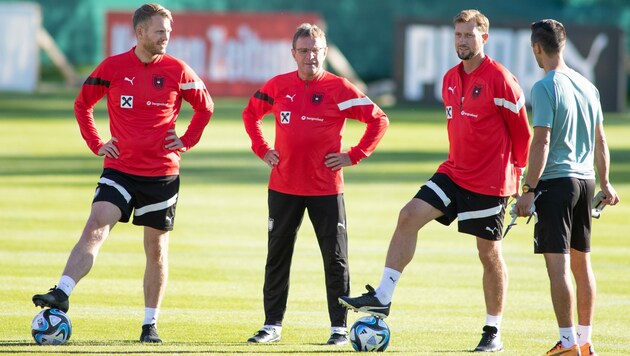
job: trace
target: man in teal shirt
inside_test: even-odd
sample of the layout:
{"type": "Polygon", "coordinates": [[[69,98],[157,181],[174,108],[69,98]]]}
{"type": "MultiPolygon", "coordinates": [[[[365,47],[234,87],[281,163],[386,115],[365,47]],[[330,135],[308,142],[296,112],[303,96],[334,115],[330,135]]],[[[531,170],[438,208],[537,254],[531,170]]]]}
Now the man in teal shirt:
{"type": "Polygon", "coordinates": [[[531,24],[531,40],[533,53],[539,66],[545,70],[546,76],[535,84],[532,90],[532,103],[534,134],[530,149],[529,165],[522,194],[516,203],[515,210],[519,216],[528,216],[534,200],[538,219],[534,231],[535,253],[544,255],[551,286],[551,296],[559,328],[560,340],[546,355],[595,355],[591,340],[596,288],[590,260],[591,205],[595,189],[595,164],[601,190],[605,196],[604,203],[612,205],[619,203],[619,197],[609,181],[609,152],[603,127],[603,118],[598,91],[594,85],[581,75],[567,66],[563,58],[567,32],[559,21],[547,19],[531,24]],[[578,329],[574,327],[573,313],[577,301],[578,329]],[[574,295],[571,272],[577,284],[577,296],[574,295]]]}

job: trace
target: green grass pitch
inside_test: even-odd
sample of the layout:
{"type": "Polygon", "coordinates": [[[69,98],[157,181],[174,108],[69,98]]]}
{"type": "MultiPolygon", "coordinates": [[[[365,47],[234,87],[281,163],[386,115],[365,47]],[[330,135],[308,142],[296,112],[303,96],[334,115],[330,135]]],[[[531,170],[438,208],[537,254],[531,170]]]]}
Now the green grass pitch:
{"type": "MultiPolygon", "coordinates": [[[[38,311],[31,302],[32,294],[44,292],[57,283],[69,253],[78,238],[88,214],[93,191],[102,167],[102,159],[92,155],[80,136],[72,111],[74,92],[33,95],[0,94],[0,214],[0,353],[39,354],[317,354],[353,352],[351,346],[333,347],[323,345],[329,334],[321,259],[310,222],[306,217],[299,235],[292,268],[291,287],[282,341],[272,345],[248,345],[245,341],[263,324],[262,287],[266,247],[266,197],[267,167],[252,152],[239,116],[246,101],[216,98],[216,111],[199,145],[183,156],[177,222],[170,243],[170,278],[159,323],[163,345],[151,346],[137,343],[143,314],[142,282],[144,259],[140,227],[118,223],[103,248],[91,273],[79,283],[71,299],[72,338],[67,345],[52,347],[36,346],[30,335],[31,320],[38,311]]],[[[485,318],[480,267],[473,237],[457,234],[455,226],[445,227],[432,222],[421,233],[415,257],[404,273],[394,298],[391,316],[386,320],[393,334],[387,353],[417,355],[466,355],[477,344],[485,318]]],[[[359,165],[345,169],[352,294],[364,293],[364,284],[378,285],[389,240],[399,211],[446,157],[447,140],[442,110],[413,107],[386,108],[392,125],[376,152],[359,165]]],[[[630,117],[626,114],[608,114],[605,122],[612,159],[611,179],[623,199],[620,205],[608,208],[594,224],[592,261],[598,282],[598,296],[593,340],[599,355],[626,355],[630,346],[630,237],[627,232],[630,206],[630,117]]],[[[548,280],[542,257],[533,255],[532,228],[522,218],[503,244],[510,277],[508,299],[503,322],[504,355],[540,355],[553,346],[558,337],[549,294],[548,280]]],[[[349,121],[344,138],[345,147],[355,144],[365,126],[349,121]]],[[[95,112],[103,138],[107,135],[106,111],[101,102],[95,112]]],[[[177,131],[182,134],[191,112],[185,103],[177,131]]],[[[269,138],[274,134],[269,118],[264,125],[269,138]]],[[[363,315],[349,312],[349,324],[363,315]]]]}

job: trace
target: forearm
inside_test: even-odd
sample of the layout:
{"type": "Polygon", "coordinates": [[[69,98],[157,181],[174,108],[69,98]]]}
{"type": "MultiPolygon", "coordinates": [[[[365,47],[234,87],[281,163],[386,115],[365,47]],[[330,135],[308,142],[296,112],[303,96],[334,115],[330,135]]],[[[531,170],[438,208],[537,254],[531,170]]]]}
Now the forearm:
{"type": "Polygon", "coordinates": [[[244,125],[246,132],[250,138],[251,142],[251,148],[254,153],[260,158],[264,160],[265,154],[271,150],[271,146],[267,143],[264,137],[262,127],[262,116],[258,116],[252,113],[246,108],[244,112],[242,117],[244,125]]]}
{"type": "Polygon", "coordinates": [[[532,187],[536,187],[545,168],[549,152],[549,142],[547,132],[548,129],[541,128],[537,133],[536,127],[529,154],[529,162],[527,172],[525,179],[525,183],[532,187]]]}
{"type": "Polygon", "coordinates": [[[385,115],[376,120],[369,121],[365,131],[357,146],[352,147],[349,151],[348,154],[353,164],[356,164],[364,158],[369,156],[376,148],[383,137],[389,125],[389,120],[385,115]]]}
{"type": "Polygon", "coordinates": [[[94,154],[98,154],[99,149],[105,144],[100,138],[99,134],[94,121],[93,112],[92,108],[88,108],[82,103],[77,101],[74,106],[75,116],[82,136],[89,148],[94,154]]]}
{"type": "Polygon", "coordinates": [[[595,153],[595,164],[599,181],[601,188],[609,184],[609,169],[610,159],[609,150],[605,141],[606,140],[601,140],[596,142],[595,153]]]}
{"type": "Polygon", "coordinates": [[[213,112],[209,111],[195,111],[188,127],[184,135],[180,138],[184,146],[182,151],[186,151],[195,146],[200,140],[203,132],[205,128],[209,122],[213,112]]]}

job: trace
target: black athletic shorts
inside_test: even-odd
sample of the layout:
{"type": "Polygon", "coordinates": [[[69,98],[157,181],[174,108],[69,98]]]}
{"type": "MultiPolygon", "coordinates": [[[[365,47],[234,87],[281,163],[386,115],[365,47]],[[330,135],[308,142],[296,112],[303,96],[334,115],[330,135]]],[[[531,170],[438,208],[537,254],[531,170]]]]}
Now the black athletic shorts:
{"type": "Polygon", "coordinates": [[[456,219],[458,220],[458,232],[470,234],[488,240],[497,241],[502,238],[503,221],[508,198],[485,195],[472,192],[461,187],[454,183],[446,174],[436,173],[419,190],[415,197],[424,201],[441,211],[444,215],[435,220],[448,226],[456,219]]]}
{"type": "Polygon", "coordinates": [[[534,229],[534,252],[539,254],[546,253],[569,253],[571,248],[583,252],[590,252],[591,219],[591,208],[595,187],[595,181],[573,178],[556,178],[558,179],[541,180],[536,187],[536,191],[541,193],[535,202],[536,211],[538,219],[534,229]]]}
{"type": "Polygon", "coordinates": [[[146,177],[127,174],[113,169],[105,168],[99,180],[93,202],[106,201],[116,205],[121,211],[120,222],[128,222],[133,209],[133,225],[146,226],[165,231],[173,230],[179,187],[179,176],[146,177]]]}

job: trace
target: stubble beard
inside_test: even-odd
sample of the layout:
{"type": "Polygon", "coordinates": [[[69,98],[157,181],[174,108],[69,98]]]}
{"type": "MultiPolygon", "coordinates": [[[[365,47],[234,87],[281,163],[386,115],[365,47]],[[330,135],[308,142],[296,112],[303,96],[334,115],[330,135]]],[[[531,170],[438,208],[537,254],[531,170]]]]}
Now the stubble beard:
{"type": "Polygon", "coordinates": [[[166,43],[163,47],[160,43],[156,43],[154,44],[152,43],[148,43],[143,46],[145,51],[149,53],[154,56],[156,55],[160,55],[165,54],[166,50],[166,43]]]}
{"type": "Polygon", "coordinates": [[[470,49],[466,48],[467,49],[457,50],[457,54],[460,60],[468,60],[474,57],[474,54],[470,49]]]}

